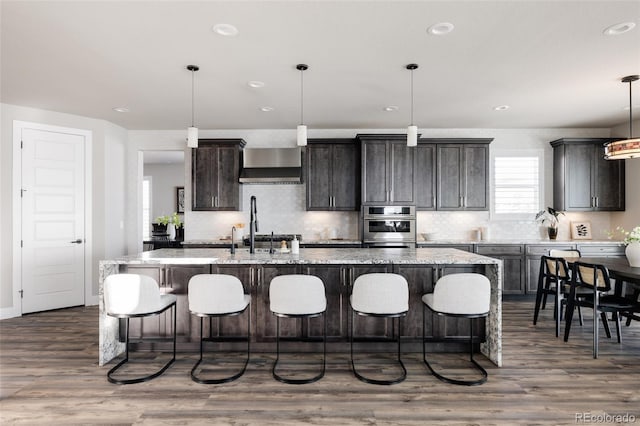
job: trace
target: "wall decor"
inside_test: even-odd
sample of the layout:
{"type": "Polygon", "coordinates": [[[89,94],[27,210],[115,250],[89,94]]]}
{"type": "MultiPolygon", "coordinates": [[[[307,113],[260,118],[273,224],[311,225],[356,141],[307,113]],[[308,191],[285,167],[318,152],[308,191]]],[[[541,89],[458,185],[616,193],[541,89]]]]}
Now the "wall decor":
{"type": "Polygon", "coordinates": [[[185,192],[184,187],[176,187],[176,212],[179,213],[184,213],[184,196],[185,192]]]}
{"type": "Polygon", "coordinates": [[[583,239],[588,240],[592,239],[591,223],[587,221],[585,222],[571,222],[571,239],[583,239]]]}

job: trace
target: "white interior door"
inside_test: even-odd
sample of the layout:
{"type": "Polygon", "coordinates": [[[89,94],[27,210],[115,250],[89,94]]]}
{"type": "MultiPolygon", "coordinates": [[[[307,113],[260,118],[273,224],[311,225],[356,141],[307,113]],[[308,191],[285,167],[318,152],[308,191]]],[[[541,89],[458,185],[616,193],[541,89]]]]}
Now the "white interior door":
{"type": "Polygon", "coordinates": [[[26,313],[80,305],[84,305],[84,259],[85,253],[84,234],[84,136],[34,129],[23,129],[22,138],[22,289],[22,313],[26,313]]]}

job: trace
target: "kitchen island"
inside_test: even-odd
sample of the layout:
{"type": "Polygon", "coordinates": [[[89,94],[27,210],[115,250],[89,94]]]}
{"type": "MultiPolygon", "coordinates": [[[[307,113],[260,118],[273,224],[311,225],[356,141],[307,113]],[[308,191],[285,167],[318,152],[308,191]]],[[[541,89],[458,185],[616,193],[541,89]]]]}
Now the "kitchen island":
{"type": "MultiPolygon", "coordinates": [[[[99,364],[103,365],[125,350],[119,335],[119,320],[108,316],[104,313],[103,290],[104,279],[109,275],[119,273],[142,273],[153,276],[166,291],[170,291],[178,296],[178,333],[180,350],[195,349],[197,336],[194,318],[188,313],[187,288],[189,277],[199,273],[224,273],[238,276],[252,298],[252,351],[269,351],[273,348],[275,321],[269,311],[268,296],[269,281],[276,275],[297,273],[317,275],[324,281],[327,296],[328,340],[331,350],[341,351],[348,350],[349,297],[352,284],[357,276],[372,272],[391,272],[403,275],[409,283],[409,313],[403,321],[400,331],[406,351],[417,351],[421,346],[422,328],[422,295],[431,291],[438,278],[447,274],[465,272],[477,272],[487,276],[491,283],[491,311],[481,330],[474,331],[486,339],[480,346],[483,354],[499,367],[502,363],[501,335],[502,260],[450,248],[386,249],[313,248],[300,250],[300,254],[259,252],[252,255],[240,248],[234,255],[223,249],[162,249],[100,262],[99,364]]],[[[468,324],[458,319],[428,314],[425,324],[427,337],[435,346],[466,341],[468,337],[468,324]]],[[[395,332],[390,322],[372,322],[372,318],[359,318],[357,334],[379,338],[390,337],[395,332]]],[[[233,337],[247,328],[240,324],[220,320],[207,326],[206,333],[216,337],[233,337]]],[[[289,329],[283,328],[284,335],[301,335],[313,339],[320,335],[321,325],[297,319],[289,329]]],[[[169,320],[161,318],[143,324],[137,331],[132,328],[132,337],[137,332],[144,336],[165,335],[171,333],[169,320]]]]}

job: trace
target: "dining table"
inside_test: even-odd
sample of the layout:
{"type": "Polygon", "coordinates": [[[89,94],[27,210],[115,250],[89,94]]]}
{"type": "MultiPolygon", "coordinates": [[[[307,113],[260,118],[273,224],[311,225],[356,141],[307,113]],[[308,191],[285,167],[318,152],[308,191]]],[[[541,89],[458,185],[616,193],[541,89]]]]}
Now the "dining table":
{"type": "MultiPolygon", "coordinates": [[[[614,294],[618,296],[626,296],[633,300],[633,302],[638,303],[638,296],[640,293],[640,267],[632,267],[629,263],[626,257],[567,257],[566,259],[569,266],[572,270],[571,287],[577,286],[577,274],[575,270],[575,262],[603,265],[608,269],[610,279],[615,280],[614,289],[614,294]]],[[[593,311],[594,319],[593,340],[594,354],[594,358],[597,358],[598,326],[598,312],[595,302],[593,311]]],[[[573,316],[567,311],[566,317],[565,334],[564,341],[568,341],[568,334],[567,332],[570,328],[570,322],[573,316]]],[[[637,319],[638,317],[633,315],[633,312],[622,313],[624,317],[637,319]]],[[[574,309],[570,301],[567,305],[567,309],[574,309]]]]}

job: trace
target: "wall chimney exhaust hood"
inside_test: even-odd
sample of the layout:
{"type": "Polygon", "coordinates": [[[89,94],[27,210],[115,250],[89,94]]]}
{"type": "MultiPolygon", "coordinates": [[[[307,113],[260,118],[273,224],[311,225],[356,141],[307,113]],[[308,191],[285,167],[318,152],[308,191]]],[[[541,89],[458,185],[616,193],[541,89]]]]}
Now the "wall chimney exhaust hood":
{"type": "Polygon", "coordinates": [[[243,150],[243,165],[240,173],[239,182],[245,184],[302,184],[301,148],[254,148],[243,150]]]}

